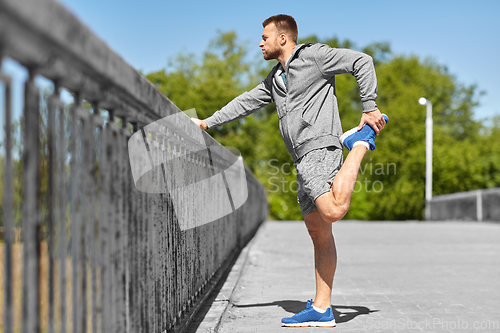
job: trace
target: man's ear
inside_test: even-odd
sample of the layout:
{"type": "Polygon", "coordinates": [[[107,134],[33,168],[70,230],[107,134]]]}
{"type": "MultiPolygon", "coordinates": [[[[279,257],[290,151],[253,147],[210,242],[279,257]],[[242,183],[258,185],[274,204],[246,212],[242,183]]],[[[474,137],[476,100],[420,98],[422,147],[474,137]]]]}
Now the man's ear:
{"type": "Polygon", "coordinates": [[[284,46],[286,44],[287,40],[287,36],[285,34],[281,34],[279,37],[279,41],[281,46],[284,46]]]}

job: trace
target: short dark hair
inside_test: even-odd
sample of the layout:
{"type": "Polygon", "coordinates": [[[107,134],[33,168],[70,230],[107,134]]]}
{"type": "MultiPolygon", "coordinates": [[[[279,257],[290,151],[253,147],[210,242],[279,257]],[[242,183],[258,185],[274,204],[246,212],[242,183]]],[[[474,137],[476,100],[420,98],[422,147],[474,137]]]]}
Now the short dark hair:
{"type": "Polygon", "coordinates": [[[264,28],[269,24],[274,23],[277,29],[279,34],[284,34],[291,38],[297,44],[298,30],[297,25],[295,19],[291,16],[283,14],[278,14],[280,15],[275,15],[270,17],[265,20],[262,24],[264,28]]]}

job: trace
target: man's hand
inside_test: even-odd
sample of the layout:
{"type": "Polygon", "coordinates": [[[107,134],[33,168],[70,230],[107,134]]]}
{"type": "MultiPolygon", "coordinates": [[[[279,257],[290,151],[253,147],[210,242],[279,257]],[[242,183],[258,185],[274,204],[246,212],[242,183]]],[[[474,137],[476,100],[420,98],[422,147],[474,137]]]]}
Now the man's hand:
{"type": "Polygon", "coordinates": [[[380,130],[382,130],[383,129],[385,125],[385,121],[383,117],[382,118],[382,113],[378,110],[373,110],[375,111],[367,112],[363,113],[360,123],[358,127],[358,131],[361,130],[364,124],[368,124],[369,125],[373,128],[377,135],[379,134],[380,130]]]}
{"type": "Polygon", "coordinates": [[[208,127],[204,120],[202,120],[195,118],[190,118],[193,122],[203,130],[206,130],[208,127]]]}

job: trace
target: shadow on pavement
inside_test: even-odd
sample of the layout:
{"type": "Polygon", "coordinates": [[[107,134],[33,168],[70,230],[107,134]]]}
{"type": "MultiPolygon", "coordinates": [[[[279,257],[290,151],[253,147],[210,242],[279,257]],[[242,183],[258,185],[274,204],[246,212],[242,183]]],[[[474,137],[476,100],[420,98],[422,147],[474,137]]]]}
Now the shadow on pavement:
{"type": "MultiPolygon", "coordinates": [[[[360,315],[366,315],[380,310],[370,310],[369,308],[362,306],[352,306],[332,305],[332,309],[335,319],[337,323],[342,323],[347,322],[351,320],[360,315]]],[[[277,306],[281,307],[286,311],[294,314],[298,313],[306,308],[306,302],[299,301],[293,300],[284,300],[282,301],[278,301],[267,303],[245,304],[243,305],[233,304],[234,307],[241,308],[260,307],[273,306],[277,306]]]]}
{"type": "Polygon", "coordinates": [[[332,305],[332,309],[335,319],[336,323],[342,323],[347,322],[351,320],[360,315],[366,315],[374,312],[378,312],[380,310],[370,310],[369,308],[362,306],[350,306],[332,305]]]}

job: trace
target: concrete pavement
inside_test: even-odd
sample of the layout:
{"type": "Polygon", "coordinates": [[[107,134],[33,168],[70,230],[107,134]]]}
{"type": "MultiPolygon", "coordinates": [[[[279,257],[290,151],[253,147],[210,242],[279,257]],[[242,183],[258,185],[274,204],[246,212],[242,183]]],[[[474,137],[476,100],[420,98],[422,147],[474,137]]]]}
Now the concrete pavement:
{"type": "Polygon", "coordinates": [[[337,324],[336,328],[285,328],[280,326],[280,320],[303,310],[308,299],[314,298],[315,288],[312,243],[302,221],[279,222],[268,221],[262,225],[252,242],[245,248],[222,288],[188,332],[220,332],[224,333],[275,332],[372,332],[500,332],[500,224],[445,222],[369,222],[341,221],[334,224],[333,228],[338,254],[338,263],[332,296],[332,305],[337,324]]]}

